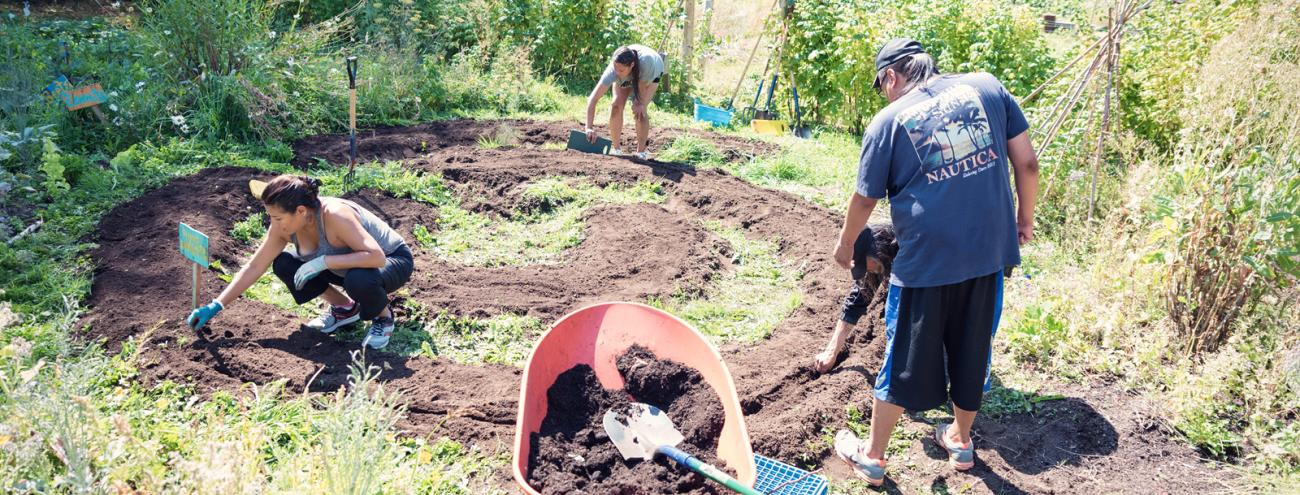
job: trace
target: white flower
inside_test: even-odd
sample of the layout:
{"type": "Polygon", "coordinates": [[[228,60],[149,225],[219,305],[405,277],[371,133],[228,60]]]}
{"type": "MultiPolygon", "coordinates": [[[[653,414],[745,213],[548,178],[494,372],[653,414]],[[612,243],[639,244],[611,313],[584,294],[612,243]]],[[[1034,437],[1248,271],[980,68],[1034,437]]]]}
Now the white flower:
{"type": "Polygon", "coordinates": [[[119,96],[118,92],[114,91],[112,91],[108,94],[113,97],[117,97],[119,96]]]}
{"type": "Polygon", "coordinates": [[[138,91],[140,89],[146,84],[145,81],[141,81],[136,83],[135,87],[138,91]]]}
{"type": "Polygon", "coordinates": [[[1072,182],[1079,181],[1085,177],[1085,172],[1081,170],[1073,170],[1069,175],[1067,179],[1072,182]]]}
{"type": "Polygon", "coordinates": [[[179,126],[185,126],[186,121],[183,115],[174,115],[170,117],[174,125],[179,126]]]}
{"type": "Polygon", "coordinates": [[[164,30],[163,33],[164,35],[169,36],[173,33],[169,30],[164,30]]]}
{"type": "Polygon", "coordinates": [[[114,104],[110,104],[109,107],[111,111],[115,112],[119,111],[118,107],[114,104]]]}
{"type": "Polygon", "coordinates": [[[289,56],[286,62],[288,66],[289,64],[290,66],[295,65],[295,58],[291,56],[289,56]]]}
{"type": "Polygon", "coordinates": [[[269,31],[268,35],[270,39],[272,39],[276,38],[277,34],[276,31],[272,30],[273,31],[269,31]]]}

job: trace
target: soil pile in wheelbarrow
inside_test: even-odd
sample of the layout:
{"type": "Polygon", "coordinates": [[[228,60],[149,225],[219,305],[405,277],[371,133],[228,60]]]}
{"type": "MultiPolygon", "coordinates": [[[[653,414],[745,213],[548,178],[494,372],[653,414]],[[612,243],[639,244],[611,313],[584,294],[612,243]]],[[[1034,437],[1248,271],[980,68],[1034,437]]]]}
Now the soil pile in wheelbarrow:
{"type": "Polygon", "coordinates": [[[678,447],[735,476],[716,455],[717,441],[724,425],[724,411],[718,395],[703,379],[699,372],[674,361],[660,360],[650,351],[638,345],[632,347],[616,360],[616,366],[625,381],[625,391],[603,389],[590,366],[578,365],[561,374],[548,390],[548,411],[537,433],[530,436],[529,484],[543,494],[650,494],[673,493],[714,494],[728,491],[703,477],[663,459],[625,461],[603,430],[602,415],[612,408],[625,406],[633,400],[655,406],[666,412],[685,439],[678,447]]]}

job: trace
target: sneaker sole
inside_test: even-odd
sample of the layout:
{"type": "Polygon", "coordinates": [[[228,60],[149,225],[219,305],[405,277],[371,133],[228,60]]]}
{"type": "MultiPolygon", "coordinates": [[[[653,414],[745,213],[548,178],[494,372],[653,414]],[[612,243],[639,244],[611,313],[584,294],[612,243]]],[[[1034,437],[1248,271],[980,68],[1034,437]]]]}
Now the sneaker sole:
{"type": "Polygon", "coordinates": [[[385,342],[381,345],[376,346],[372,344],[372,340],[368,336],[362,343],[363,346],[367,346],[373,349],[377,350],[381,350],[387,346],[390,342],[385,342]]]}
{"type": "Polygon", "coordinates": [[[329,334],[341,327],[351,324],[360,320],[360,316],[359,313],[357,314],[342,320],[337,320],[333,326],[323,327],[318,331],[325,334],[329,334]]]}

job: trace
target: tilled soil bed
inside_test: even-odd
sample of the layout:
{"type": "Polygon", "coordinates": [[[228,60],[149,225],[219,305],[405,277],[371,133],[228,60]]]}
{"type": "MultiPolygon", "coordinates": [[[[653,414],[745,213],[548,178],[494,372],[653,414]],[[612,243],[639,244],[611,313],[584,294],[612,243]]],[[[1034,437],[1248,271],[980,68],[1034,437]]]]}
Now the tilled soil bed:
{"type": "Polygon", "coordinates": [[[627,407],[630,401],[650,404],[664,411],[686,439],[678,447],[708,463],[734,474],[716,456],[717,440],[724,423],[723,409],[717,393],[705,382],[699,372],[674,361],[660,360],[650,351],[640,346],[634,346],[616,360],[616,366],[626,383],[623,390],[603,389],[590,366],[580,364],[561,374],[548,391],[549,410],[538,432],[530,437],[529,481],[531,486],[543,494],[610,493],[629,495],[665,493],[711,494],[725,492],[701,476],[658,457],[654,460],[624,460],[603,429],[602,418],[606,411],[627,407]]]}
{"type": "MultiPolygon", "coordinates": [[[[869,411],[871,387],[882,360],[886,334],[881,318],[885,290],[878,289],[871,308],[849,340],[846,356],[834,371],[818,376],[809,365],[828,339],[851,279],[831,258],[843,215],[792,195],[756,186],[720,170],[542,148],[540,144],[563,141],[571,124],[549,122],[508,121],[523,137],[520,147],[486,150],[474,142],[500,122],[461,121],[379,130],[358,135],[363,157],[402,159],[404,168],[441,175],[468,210],[498,216],[519,208],[527,183],[552,176],[583,177],[597,185],[658,182],[666,196],[663,204],[599,205],[586,211],[583,240],[551,265],[471,267],[449,262],[416,248],[416,273],[406,288],[410,301],[460,317],[484,318],[507,313],[534,316],[548,323],[584,305],[611,300],[638,301],[670,297],[680,289],[697,288],[733,266],[725,242],[703,226],[706,220],[744,230],[746,237],[776,241],[782,262],[801,269],[802,302],[763,342],[719,346],[737,387],[755,452],[784,461],[818,467],[836,478],[849,477],[822,439],[845,424],[847,404],[869,411]]],[[[267,179],[265,171],[217,167],[180,178],[108,212],[91,240],[96,268],[83,333],[116,351],[131,337],[140,341],[141,378],[148,383],[171,380],[195,385],[201,391],[238,390],[246,384],[286,379],[290,390],[330,391],[345,383],[351,356],[359,344],[298,330],[302,321],[295,314],[245,298],[220,313],[205,335],[190,330],[183,321],[190,309],[190,267],[176,250],[177,221],[209,234],[212,255],[233,274],[249,249],[229,236],[230,227],[262,207],[246,191],[249,178],[267,179]]],[[[1148,414],[1134,412],[1132,396],[1070,388],[1071,400],[1048,402],[1033,411],[977,420],[978,463],[973,475],[962,475],[963,485],[978,493],[1167,493],[1200,489],[1206,480],[1229,477],[1201,460],[1194,450],[1153,429],[1148,414]],[[1078,489],[1081,472],[1108,465],[1110,474],[1086,473],[1087,489],[1078,489]],[[1028,449],[1024,431],[1052,442],[1028,449]]],[[[409,415],[401,426],[413,434],[445,436],[493,451],[510,444],[517,406],[520,369],[501,365],[462,365],[446,359],[412,358],[371,351],[366,359],[382,369],[380,380],[406,397],[409,415]]],[[[361,191],[356,197],[408,237],[415,223],[433,228],[438,208],[376,191],[361,191]]],[[[347,153],[347,135],[313,137],[295,145],[295,164],[347,153]]],[[[739,160],[774,146],[692,131],[660,130],[654,143],[662,147],[668,136],[689,132],[712,140],[739,160]]],[[[223,286],[214,273],[202,273],[201,301],[211,300],[223,286]]],[[[945,477],[939,465],[910,475],[945,477]]],[[[509,475],[502,471],[501,487],[510,486],[509,475]]]]}

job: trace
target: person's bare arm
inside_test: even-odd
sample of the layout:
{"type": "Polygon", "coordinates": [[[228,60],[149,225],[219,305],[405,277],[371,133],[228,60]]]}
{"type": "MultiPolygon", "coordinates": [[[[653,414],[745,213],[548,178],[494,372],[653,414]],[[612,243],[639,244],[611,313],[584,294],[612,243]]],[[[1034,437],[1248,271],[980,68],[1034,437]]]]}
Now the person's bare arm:
{"type": "Polygon", "coordinates": [[[834,253],[835,260],[842,268],[851,269],[854,241],[866,224],[879,200],[867,197],[855,192],[850,199],[845,218],[834,253]]]}
{"type": "Polygon", "coordinates": [[[608,85],[598,83],[589,96],[587,103],[585,126],[584,132],[587,134],[589,141],[594,142],[596,136],[593,128],[596,105],[609,89],[608,85]]]}
{"type": "Polygon", "coordinates": [[[226,308],[237,299],[263,275],[288,243],[287,239],[277,235],[269,229],[261,244],[250,259],[237,273],[232,280],[216,299],[226,308]]]}
{"type": "Polygon", "coordinates": [[[1024,132],[1008,141],[1008,152],[1013,170],[1018,207],[1017,216],[1017,222],[1018,240],[1020,245],[1026,244],[1032,240],[1034,231],[1034,211],[1038,189],[1039,164],[1036,153],[1029,138],[1029,132],[1024,132]]]}
{"type": "Polygon", "coordinates": [[[325,262],[328,268],[337,270],[355,268],[382,268],[386,262],[386,255],[375,239],[362,226],[355,211],[347,205],[335,203],[325,207],[323,218],[327,231],[334,242],[341,243],[351,249],[351,253],[327,256],[325,262]]]}

